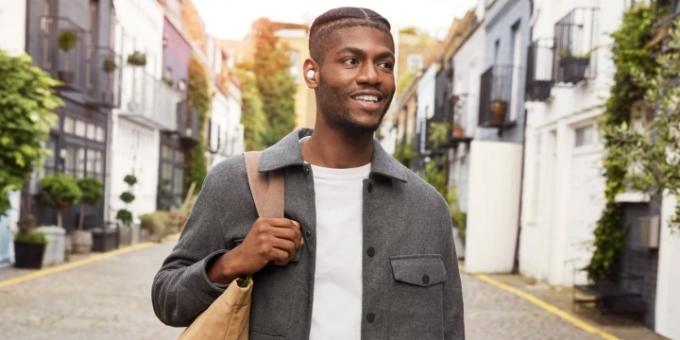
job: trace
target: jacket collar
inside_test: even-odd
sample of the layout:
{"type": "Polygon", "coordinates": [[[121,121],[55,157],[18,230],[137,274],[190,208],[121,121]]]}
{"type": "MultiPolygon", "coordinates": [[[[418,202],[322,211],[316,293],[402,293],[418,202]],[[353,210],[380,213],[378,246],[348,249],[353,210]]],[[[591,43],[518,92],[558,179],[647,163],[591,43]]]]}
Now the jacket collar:
{"type": "MultiPolygon", "coordinates": [[[[279,169],[290,166],[302,166],[304,162],[299,144],[299,140],[304,137],[312,134],[312,129],[303,128],[292,132],[272,146],[263,151],[261,157],[259,167],[259,172],[266,172],[279,169]]],[[[384,150],[378,141],[373,141],[374,148],[371,167],[371,175],[376,174],[395,179],[403,182],[407,182],[407,176],[406,169],[388,154],[384,150]]]]}

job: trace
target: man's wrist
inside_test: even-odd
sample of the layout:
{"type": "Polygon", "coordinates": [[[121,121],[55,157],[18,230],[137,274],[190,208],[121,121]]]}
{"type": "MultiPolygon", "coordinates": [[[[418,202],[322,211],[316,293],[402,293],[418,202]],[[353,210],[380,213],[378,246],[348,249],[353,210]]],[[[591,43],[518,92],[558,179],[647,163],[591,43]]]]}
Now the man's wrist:
{"type": "Polygon", "coordinates": [[[208,277],[213,283],[227,284],[239,277],[244,275],[239,268],[238,264],[239,262],[234,250],[224,253],[211,264],[207,271],[208,277]]]}

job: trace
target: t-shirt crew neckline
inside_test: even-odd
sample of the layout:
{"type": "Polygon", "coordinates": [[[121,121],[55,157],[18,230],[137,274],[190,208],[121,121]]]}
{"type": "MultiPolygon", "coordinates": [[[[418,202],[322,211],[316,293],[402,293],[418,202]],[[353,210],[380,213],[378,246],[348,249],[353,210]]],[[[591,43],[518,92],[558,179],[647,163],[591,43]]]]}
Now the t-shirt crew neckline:
{"type": "MultiPolygon", "coordinates": [[[[307,164],[311,165],[313,173],[315,178],[321,178],[331,180],[344,180],[361,179],[365,178],[370,174],[371,162],[357,167],[347,168],[332,168],[315,165],[305,161],[307,164]]],[[[306,136],[298,140],[300,144],[306,143],[311,136],[306,136]]]]}

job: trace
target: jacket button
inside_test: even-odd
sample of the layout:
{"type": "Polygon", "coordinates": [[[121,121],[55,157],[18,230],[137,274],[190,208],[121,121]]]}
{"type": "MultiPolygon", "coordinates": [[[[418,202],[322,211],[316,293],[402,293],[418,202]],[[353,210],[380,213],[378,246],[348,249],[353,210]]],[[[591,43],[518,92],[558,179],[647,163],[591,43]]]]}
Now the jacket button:
{"type": "Polygon", "coordinates": [[[367,250],[367,254],[369,257],[373,257],[375,254],[375,248],[371,247],[370,246],[367,250]]]}
{"type": "Polygon", "coordinates": [[[367,190],[369,193],[372,192],[373,188],[373,184],[370,180],[367,185],[367,190]]]}
{"type": "Polygon", "coordinates": [[[305,175],[309,175],[310,171],[309,166],[305,165],[303,167],[303,171],[305,175]]]}
{"type": "Polygon", "coordinates": [[[307,238],[311,238],[312,236],[312,232],[308,230],[304,232],[306,233],[305,234],[307,238]]]}
{"type": "Polygon", "coordinates": [[[373,323],[375,319],[375,314],[373,313],[368,313],[366,317],[366,319],[369,323],[373,323]]]}
{"type": "Polygon", "coordinates": [[[423,284],[428,284],[430,281],[430,277],[426,274],[422,276],[422,280],[423,284]]]}

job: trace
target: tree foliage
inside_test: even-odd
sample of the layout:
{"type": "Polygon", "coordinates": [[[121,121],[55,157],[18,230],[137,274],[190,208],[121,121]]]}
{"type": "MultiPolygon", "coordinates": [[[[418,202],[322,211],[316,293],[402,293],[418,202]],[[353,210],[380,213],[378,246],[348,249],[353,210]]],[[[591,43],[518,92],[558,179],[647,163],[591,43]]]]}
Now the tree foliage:
{"type": "Polygon", "coordinates": [[[267,129],[267,119],[264,112],[252,69],[252,65],[243,64],[233,71],[241,84],[242,112],[242,123],[244,127],[244,141],[246,150],[259,150],[265,147],[264,136],[267,129]]]}
{"type": "Polygon", "coordinates": [[[32,65],[29,56],[12,57],[0,50],[0,108],[0,214],[4,214],[10,207],[8,196],[10,191],[20,190],[29,176],[47,152],[43,147],[43,143],[48,140],[50,128],[58,118],[54,110],[63,104],[59,97],[55,95],[53,91],[58,82],[50,77],[47,73],[32,65]]]}
{"type": "Polygon", "coordinates": [[[63,210],[80,201],[82,197],[82,193],[76,181],[73,177],[63,174],[54,174],[43,177],[40,183],[40,198],[47,204],[53,207],[57,210],[58,218],[58,226],[63,228],[63,210]]]}
{"type": "Polygon", "coordinates": [[[605,190],[606,205],[594,231],[594,253],[589,263],[585,268],[589,278],[594,281],[606,280],[612,276],[625,240],[625,230],[621,223],[621,210],[614,198],[630,186],[627,180],[632,161],[630,155],[638,142],[627,137],[634,131],[630,128],[631,110],[644,100],[646,92],[649,91],[658,68],[655,56],[659,49],[658,44],[651,44],[654,24],[654,12],[648,5],[637,5],[632,7],[625,13],[620,28],[613,34],[612,57],[616,70],[612,87],[605,105],[604,118],[601,125],[606,152],[603,164],[606,181],[605,190]]]}
{"type": "Polygon", "coordinates": [[[199,132],[198,142],[189,151],[185,157],[184,186],[184,192],[186,192],[193,182],[197,187],[201,186],[207,174],[207,159],[204,151],[207,146],[205,133],[206,129],[212,102],[212,92],[210,79],[208,74],[204,67],[196,57],[192,57],[189,66],[188,97],[189,104],[199,112],[199,132]]]}
{"type": "Polygon", "coordinates": [[[281,44],[275,34],[273,25],[268,19],[260,19],[254,24],[255,36],[255,48],[253,68],[255,76],[255,83],[262,103],[262,107],[268,122],[267,128],[263,135],[263,143],[268,146],[275,143],[295,128],[295,95],[297,86],[294,78],[290,73],[291,61],[289,57],[289,49],[285,44],[281,44]]]}

